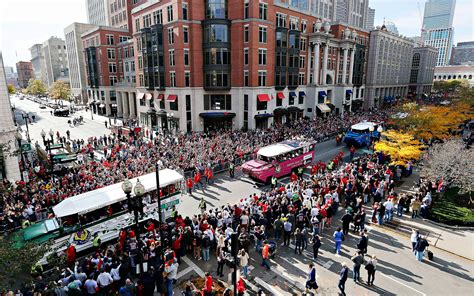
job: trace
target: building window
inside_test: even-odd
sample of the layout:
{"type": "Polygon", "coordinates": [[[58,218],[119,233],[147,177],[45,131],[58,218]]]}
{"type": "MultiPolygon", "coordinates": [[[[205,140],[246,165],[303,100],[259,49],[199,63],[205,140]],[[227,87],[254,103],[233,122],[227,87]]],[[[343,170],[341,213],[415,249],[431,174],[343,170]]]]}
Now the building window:
{"type": "Polygon", "coordinates": [[[190,43],[189,42],[189,27],[183,27],[183,42],[186,44],[190,43]]]}
{"type": "Polygon", "coordinates": [[[212,24],[204,27],[204,42],[228,42],[229,33],[229,29],[227,25],[217,24],[212,24]]]}
{"type": "Polygon", "coordinates": [[[244,72],[244,86],[249,86],[249,72],[250,71],[246,70],[244,72]]]}
{"type": "Polygon", "coordinates": [[[135,19],[135,32],[139,32],[141,28],[140,27],[140,18],[136,18],[138,19],[135,19]]]}
{"type": "Polygon", "coordinates": [[[190,73],[191,72],[187,71],[185,73],[185,87],[190,87],[190,73]]]}
{"type": "Polygon", "coordinates": [[[286,16],[285,14],[277,13],[276,18],[276,25],[277,27],[281,27],[286,28],[286,16]]]}
{"type": "Polygon", "coordinates": [[[301,23],[301,32],[306,33],[307,26],[307,22],[306,20],[302,20],[301,23]]]}
{"type": "Polygon", "coordinates": [[[143,74],[140,74],[139,77],[139,86],[144,86],[144,78],[143,74]]]}
{"type": "Polygon", "coordinates": [[[232,110],[232,104],[231,95],[223,95],[217,94],[215,95],[204,95],[204,110],[232,110]]]}
{"type": "Polygon", "coordinates": [[[169,50],[169,65],[171,66],[175,66],[175,58],[174,49],[170,49],[172,50],[169,50]]]}
{"type": "Polygon", "coordinates": [[[259,29],[259,42],[262,43],[267,43],[267,28],[262,26],[260,26],[259,29]]]}
{"type": "MultiPolygon", "coordinates": [[[[300,91],[298,98],[298,104],[302,105],[303,103],[304,105],[304,97],[305,97],[300,91]]],[[[304,79],[304,74],[301,74],[299,75],[303,75],[303,81],[304,79]]]]}
{"type": "Polygon", "coordinates": [[[117,67],[116,63],[108,63],[109,74],[110,73],[116,73],[117,71],[117,67]]]}
{"type": "Polygon", "coordinates": [[[118,81],[116,76],[109,76],[110,87],[111,86],[112,86],[116,84],[117,82],[118,81]]]}
{"type": "Polygon", "coordinates": [[[249,63],[249,50],[250,49],[246,48],[244,50],[244,65],[248,65],[249,63]]]}
{"type": "Polygon", "coordinates": [[[130,64],[130,69],[133,73],[135,70],[135,61],[131,61],[130,64]]]}
{"type": "Polygon", "coordinates": [[[266,86],[266,78],[267,72],[265,71],[258,71],[258,86],[266,86]]]}
{"type": "Polygon", "coordinates": [[[171,87],[175,87],[176,85],[176,73],[174,72],[170,72],[170,85],[171,87]]]}
{"type": "Polygon", "coordinates": [[[292,17],[290,17],[290,30],[298,30],[298,18],[292,17]]]}
{"type": "Polygon", "coordinates": [[[265,3],[259,3],[259,18],[262,20],[267,20],[267,4],[265,3]]]}
{"type": "Polygon", "coordinates": [[[149,14],[145,15],[144,14],[143,20],[143,24],[144,28],[147,28],[151,26],[151,15],[149,14]]]}
{"type": "Polygon", "coordinates": [[[188,4],[186,3],[182,3],[182,10],[183,16],[183,20],[188,20],[188,4]]]}
{"type": "Polygon", "coordinates": [[[306,63],[305,58],[307,57],[303,56],[300,56],[299,59],[299,68],[305,68],[305,61],[306,63]]]}
{"type": "Polygon", "coordinates": [[[258,49],[258,55],[259,61],[259,65],[266,65],[267,59],[267,50],[265,49],[258,49]]]}
{"type": "Polygon", "coordinates": [[[267,108],[267,102],[265,101],[260,102],[258,99],[258,96],[256,101],[257,105],[256,108],[258,111],[262,110],[266,110],[267,108]]]}
{"type": "Polygon", "coordinates": [[[299,73],[298,78],[298,84],[300,85],[304,85],[305,83],[304,84],[305,74],[303,73],[299,73]]]}
{"type": "Polygon", "coordinates": [[[163,23],[162,10],[163,9],[159,9],[159,10],[153,12],[153,16],[154,24],[161,24],[163,23]]]}
{"type": "Polygon", "coordinates": [[[413,56],[412,63],[412,67],[419,67],[420,61],[420,55],[419,53],[415,53],[413,56]]]}
{"type": "Polygon", "coordinates": [[[249,26],[247,25],[245,26],[244,27],[244,41],[246,44],[249,40],[249,26]]]}
{"type": "Polygon", "coordinates": [[[288,102],[289,105],[294,105],[294,101],[295,97],[291,95],[289,95],[288,102]]]}
{"type": "Polygon", "coordinates": [[[184,49],[184,64],[185,66],[189,66],[189,49],[184,49]]]}
{"type": "Polygon", "coordinates": [[[167,12],[168,22],[174,21],[173,20],[173,6],[171,5],[167,7],[167,12]]]}
{"type": "Polygon", "coordinates": [[[143,69],[143,61],[142,57],[138,57],[138,69],[141,70],[143,69]]]}
{"type": "Polygon", "coordinates": [[[106,35],[107,45],[114,45],[114,36],[112,35],[106,35]]]}
{"type": "Polygon", "coordinates": [[[249,0],[245,0],[247,1],[244,4],[244,19],[248,19],[250,16],[249,12],[250,10],[249,4],[249,0]]]}
{"type": "MultiPolygon", "coordinates": [[[[172,28],[168,28],[168,44],[174,44],[174,29],[172,28]]],[[[169,7],[171,7],[170,5],[169,7]]]]}
{"type": "Polygon", "coordinates": [[[177,99],[172,102],[170,102],[170,110],[177,111],[179,110],[178,102],[178,98],[175,98],[177,99]]]}
{"type": "Polygon", "coordinates": [[[300,41],[300,50],[302,51],[306,51],[306,38],[301,38],[300,41]]]}
{"type": "Polygon", "coordinates": [[[205,87],[229,87],[230,85],[230,74],[226,71],[213,71],[205,74],[205,87]]]}
{"type": "Polygon", "coordinates": [[[108,48],[107,51],[107,55],[108,59],[115,59],[115,49],[108,48]]]}

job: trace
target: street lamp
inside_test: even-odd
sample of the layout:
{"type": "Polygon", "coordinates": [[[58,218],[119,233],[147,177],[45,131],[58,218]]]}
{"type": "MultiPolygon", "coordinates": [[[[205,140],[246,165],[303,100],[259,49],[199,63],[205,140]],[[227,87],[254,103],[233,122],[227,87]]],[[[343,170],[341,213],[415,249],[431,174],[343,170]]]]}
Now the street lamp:
{"type": "Polygon", "coordinates": [[[21,180],[24,181],[23,172],[24,168],[25,170],[25,166],[24,155],[23,157],[21,142],[22,144],[22,136],[20,132],[18,130],[15,135],[16,138],[18,142],[18,146],[21,158],[22,168],[22,170],[20,172],[21,176],[21,180]]]}
{"type": "Polygon", "coordinates": [[[155,164],[156,186],[156,191],[158,207],[159,228],[160,236],[161,247],[159,248],[160,252],[160,259],[162,260],[163,264],[160,265],[160,274],[162,274],[164,270],[164,249],[163,251],[164,243],[164,237],[162,224],[163,224],[162,218],[161,201],[160,187],[159,170],[160,170],[158,162],[156,163],[155,164]]]}
{"type": "Polygon", "coordinates": [[[40,134],[43,140],[43,143],[46,147],[46,141],[45,136],[46,138],[46,132],[42,129],[40,134]]]}
{"type": "Polygon", "coordinates": [[[156,114],[157,112],[155,108],[154,107],[150,107],[147,112],[147,114],[150,120],[151,131],[150,134],[150,140],[153,140],[153,135],[154,127],[153,129],[154,124],[153,124],[154,122],[156,126],[156,114]]]}
{"type": "Polygon", "coordinates": [[[54,133],[52,129],[50,129],[49,133],[51,140],[51,144],[55,143],[54,142],[54,133]]]}
{"type": "Polygon", "coordinates": [[[27,131],[27,138],[28,142],[31,142],[29,132],[28,119],[29,121],[29,115],[25,113],[22,113],[21,115],[25,123],[27,131]]]}

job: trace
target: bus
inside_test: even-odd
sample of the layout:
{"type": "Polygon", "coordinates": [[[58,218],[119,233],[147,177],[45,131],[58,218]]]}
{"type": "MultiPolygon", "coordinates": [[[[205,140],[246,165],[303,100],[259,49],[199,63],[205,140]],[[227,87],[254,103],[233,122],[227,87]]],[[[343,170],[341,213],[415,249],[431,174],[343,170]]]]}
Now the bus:
{"type": "MultiPolygon", "coordinates": [[[[99,235],[102,242],[107,242],[118,238],[119,231],[134,224],[134,215],[123,208],[127,202],[127,198],[121,187],[123,182],[118,183],[67,198],[52,208],[54,218],[42,221],[14,233],[15,246],[21,247],[27,240],[37,243],[52,242],[51,249],[55,250],[58,254],[66,249],[68,243],[75,245],[77,253],[92,248],[92,240],[95,233],[99,235]]],[[[166,217],[170,215],[172,206],[179,204],[185,177],[176,171],[169,169],[159,170],[160,182],[162,216],[166,217]]],[[[156,192],[156,174],[154,172],[129,180],[135,185],[139,179],[145,188],[145,194],[156,192]]],[[[148,204],[144,203],[143,215],[140,219],[140,223],[152,219],[158,220],[158,206],[156,201],[148,204]]],[[[41,263],[45,264],[47,259],[43,258],[41,263]]]]}
{"type": "Polygon", "coordinates": [[[248,175],[251,178],[268,184],[273,176],[278,178],[290,174],[295,169],[312,163],[315,153],[314,149],[315,143],[302,140],[287,140],[274,144],[260,148],[257,153],[256,159],[245,162],[242,166],[243,173],[248,175]]]}
{"type": "Polygon", "coordinates": [[[380,138],[380,132],[377,123],[369,122],[364,121],[356,124],[352,125],[350,131],[347,132],[344,138],[344,142],[349,146],[360,147],[364,146],[368,146],[371,142],[373,138],[380,138]]]}

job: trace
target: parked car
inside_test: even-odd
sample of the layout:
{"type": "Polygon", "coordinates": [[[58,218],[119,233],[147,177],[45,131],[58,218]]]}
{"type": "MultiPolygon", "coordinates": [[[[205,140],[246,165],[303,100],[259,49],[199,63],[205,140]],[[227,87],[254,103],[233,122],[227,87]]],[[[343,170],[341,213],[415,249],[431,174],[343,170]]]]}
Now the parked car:
{"type": "Polygon", "coordinates": [[[46,106],[44,104],[40,104],[39,108],[42,109],[46,109],[46,106]]]}
{"type": "Polygon", "coordinates": [[[60,116],[65,117],[69,116],[69,109],[55,109],[53,114],[55,115],[53,116],[60,116]]]}

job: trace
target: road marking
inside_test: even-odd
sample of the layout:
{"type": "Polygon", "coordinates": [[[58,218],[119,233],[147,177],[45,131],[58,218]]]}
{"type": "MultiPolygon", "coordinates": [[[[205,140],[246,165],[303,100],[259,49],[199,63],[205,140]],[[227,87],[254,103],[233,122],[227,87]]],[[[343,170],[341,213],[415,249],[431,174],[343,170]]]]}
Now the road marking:
{"type": "Polygon", "coordinates": [[[182,257],[182,260],[186,262],[200,277],[204,277],[205,275],[204,271],[200,268],[193,262],[188,258],[186,257],[182,257]]]}
{"type": "MultiPolygon", "coordinates": [[[[186,268],[178,273],[176,277],[178,279],[185,275],[194,269],[193,268],[193,267],[190,266],[186,268]]],[[[183,258],[184,260],[184,257],[183,258]]]]}
{"type": "MultiPolygon", "coordinates": [[[[319,258],[318,257],[315,261],[313,258],[313,253],[308,250],[304,250],[303,248],[303,252],[302,255],[307,258],[313,261],[314,261],[327,269],[329,269],[334,263],[334,261],[330,260],[329,260],[326,262],[325,262],[319,258]]],[[[290,243],[290,247],[291,245],[294,249],[295,245],[292,243],[290,243]]],[[[280,258],[282,258],[281,255],[280,258]]]]}
{"type": "MultiPolygon", "coordinates": [[[[266,282],[261,279],[257,277],[256,277],[253,279],[257,282],[256,283],[263,287],[267,290],[273,294],[271,295],[282,295],[282,291],[276,289],[272,286],[266,282]]],[[[283,295],[291,295],[290,293],[286,293],[283,295]]]]}
{"type": "MultiPolygon", "coordinates": [[[[296,278],[288,276],[288,273],[283,270],[278,270],[280,269],[284,269],[282,266],[278,265],[277,266],[273,266],[269,269],[274,273],[288,281],[290,283],[291,283],[299,289],[301,290],[305,290],[305,286],[301,283],[299,278],[296,278]]],[[[301,270],[301,269],[295,266],[297,269],[301,270]]],[[[284,259],[286,262],[286,259],[282,258],[280,259],[284,259]]]]}
{"type": "Polygon", "coordinates": [[[254,292],[258,292],[259,290],[257,286],[256,286],[252,283],[246,279],[244,278],[242,278],[242,279],[248,287],[249,286],[254,292]]]}
{"type": "Polygon", "coordinates": [[[405,284],[404,283],[394,279],[394,278],[391,277],[379,272],[380,275],[393,281],[414,291],[424,296],[426,296],[426,294],[412,287],[405,284]]]}

